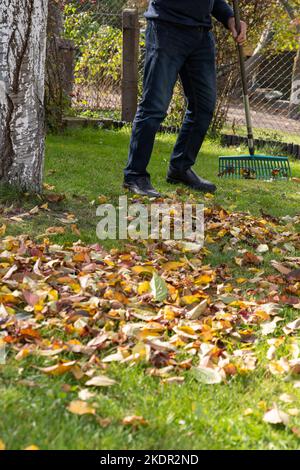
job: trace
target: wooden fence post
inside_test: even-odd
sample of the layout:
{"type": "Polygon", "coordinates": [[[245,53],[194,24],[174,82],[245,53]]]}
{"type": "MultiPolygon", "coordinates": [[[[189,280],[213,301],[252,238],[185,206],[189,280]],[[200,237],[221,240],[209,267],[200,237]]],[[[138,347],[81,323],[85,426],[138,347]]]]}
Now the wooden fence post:
{"type": "Polygon", "coordinates": [[[132,122],[136,113],[138,98],[138,70],[139,48],[139,38],[140,34],[138,10],[136,9],[125,9],[123,12],[123,49],[122,82],[122,121],[128,122],[132,122]]]}

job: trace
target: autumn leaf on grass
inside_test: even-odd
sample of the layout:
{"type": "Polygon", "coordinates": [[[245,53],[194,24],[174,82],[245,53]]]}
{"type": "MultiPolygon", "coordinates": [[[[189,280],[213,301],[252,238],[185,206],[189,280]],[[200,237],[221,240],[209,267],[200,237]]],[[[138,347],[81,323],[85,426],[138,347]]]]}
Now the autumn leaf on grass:
{"type": "Polygon", "coordinates": [[[221,374],[216,370],[208,367],[200,366],[199,366],[191,368],[192,372],[195,379],[202,383],[207,384],[218,384],[222,382],[223,378],[221,374]]]}
{"type": "Polygon", "coordinates": [[[65,233],[65,229],[64,227],[56,226],[51,226],[53,227],[49,227],[46,229],[46,233],[47,235],[51,235],[64,234],[65,233]]]}
{"type": "Polygon", "coordinates": [[[52,194],[47,194],[45,197],[47,201],[57,203],[65,199],[67,197],[63,194],[58,194],[54,193],[52,194]]]}
{"type": "Polygon", "coordinates": [[[48,367],[43,368],[39,367],[36,368],[40,370],[40,371],[46,374],[55,376],[64,374],[65,373],[71,370],[76,363],[76,361],[70,361],[72,362],[61,363],[48,367]]]}
{"type": "Polygon", "coordinates": [[[148,425],[148,421],[146,420],[141,416],[137,416],[133,415],[134,416],[129,416],[125,417],[122,421],[122,424],[125,425],[129,426],[136,427],[143,425],[148,425]]]}
{"type": "Polygon", "coordinates": [[[95,408],[94,408],[87,403],[87,402],[79,400],[73,400],[69,405],[67,408],[71,413],[79,415],[92,414],[93,416],[96,412],[95,408]]]}
{"type": "Polygon", "coordinates": [[[153,272],[153,276],[151,282],[150,281],[151,292],[153,296],[156,301],[161,302],[165,300],[167,298],[168,294],[168,290],[165,281],[158,274],[154,273],[153,272]]]}
{"type": "Polygon", "coordinates": [[[261,256],[258,256],[250,252],[246,252],[243,256],[243,265],[248,265],[246,264],[253,265],[258,265],[262,263],[263,259],[261,256]]]}
{"type": "Polygon", "coordinates": [[[258,246],[256,251],[259,253],[264,254],[262,253],[267,253],[269,250],[269,248],[267,244],[261,244],[258,246]]]}
{"type": "Polygon", "coordinates": [[[3,441],[0,439],[0,451],[2,451],[6,449],[6,447],[3,441]]]}
{"type": "Polygon", "coordinates": [[[36,451],[40,450],[39,447],[33,444],[34,445],[30,445],[23,449],[23,450],[28,451],[36,451]]]}
{"type": "Polygon", "coordinates": [[[98,375],[100,376],[96,376],[91,379],[87,381],[85,385],[89,386],[106,387],[114,385],[117,383],[115,380],[108,377],[104,375],[98,375]]]}
{"type": "Polygon", "coordinates": [[[266,412],[263,418],[263,420],[267,423],[276,425],[277,424],[282,424],[286,426],[288,425],[290,418],[286,413],[281,410],[275,405],[274,408],[266,412]]]}
{"type": "Polygon", "coordinates": [[[286,267],[285,265],[275,260],[272,260],[271,263],[272,266],[278,271],[282,274],[284,275],[288,275],[291,271],[291,269],[286,267]]]}
{"type": "Polygon", "coordinates": [[[83,389],[79,391],[78,396],[80,400],[85,401],[90,399],[94,397],[95,395],[96,394],[87,389],[83,389]]]}
{"type": "Polygon", "coordinates": [[[112,422],[112,419],[108,418],[102,418],[98,417],[100,418],[96,418],[97,423],[103,428],[105,428],[109,426],[112,422]]]}

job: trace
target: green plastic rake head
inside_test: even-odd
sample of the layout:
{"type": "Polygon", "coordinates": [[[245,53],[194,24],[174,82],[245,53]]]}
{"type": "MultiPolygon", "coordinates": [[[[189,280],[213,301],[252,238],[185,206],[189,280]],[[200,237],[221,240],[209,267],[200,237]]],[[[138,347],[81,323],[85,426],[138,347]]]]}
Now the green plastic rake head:
{"type": "Polygon", "coordinates": [[[279,180],[291,178],[291,171],[289,161],[287,157],[275,157],[263,155],[257,155],[253,156],[250,155],[246,156],[238,156],[234,157],[230,156],[229,157],[225,156],[219,158],[219,176],[235,179],[248,179],[271,180],[279,180]]]}
{"type": "MultiPolygon", "coordinates": [[[[238,48],[244,101],[247,130],[249,152],[249,156],[240,156],[220,157],[219,162],[219,177],[224,177],[236,179],[243,179],[278,180],[287,179],[291,177],[291,171],[289,161],[287,157],[278,157],[263,155],[255,155],[253,131],[248,88],[248,83],[243,46],[239,43],[238,48]]],[[[241,23],[239,5],[238,0],[233,0],[234,11],[237,31],[241,32],[241,23]]]]}

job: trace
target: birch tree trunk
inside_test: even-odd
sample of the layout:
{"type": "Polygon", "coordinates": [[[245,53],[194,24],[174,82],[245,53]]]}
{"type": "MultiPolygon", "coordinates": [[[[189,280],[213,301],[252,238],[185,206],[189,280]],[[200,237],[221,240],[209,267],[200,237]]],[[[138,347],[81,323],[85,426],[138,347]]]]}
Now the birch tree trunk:
{"type": "Polygon", "coordinates": [[[44,129],[44,84],[46,37],[46,25],[48,6],[48,0],[0,0],[0,181],[8,183],[26,191],[40,192],[42,185],[45,134],[44,129]]]}

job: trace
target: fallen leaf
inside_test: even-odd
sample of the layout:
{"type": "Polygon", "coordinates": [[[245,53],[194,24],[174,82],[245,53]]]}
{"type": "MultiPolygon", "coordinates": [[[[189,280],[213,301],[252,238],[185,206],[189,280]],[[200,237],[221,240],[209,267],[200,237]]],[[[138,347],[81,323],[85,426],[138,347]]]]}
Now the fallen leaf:
{"type": "Polygon", "coordinates": [[[49,227],[46,229],[46,233],[47,235],[51,235],[64,234],[65,233],[65,229],[64,227],[54,226],[53,227],[49,227]]]}
{"type": "Polygon", "coordinates": [[[208,303],[207,299],[204,299],[203,301],[187,313],[186,316],[189,320],[194,320],[198,319],[201,315],[203,315],[207,308],[208,304],[208,303]]]}
{"type": "Polygon", "coordinates": [[[200,366],[198,366],[191,369],[194,377],[200,382],[206,384],[218,384],[222,382],[223,378],[220,373],[216,370],[211,368],[200,366]]]}
{"type": "Polygon", "coordinates": [[[261,253],[265,253],[269,251],[269,249],[268,245],[264,244],[260,244],[257,248],[256,252],[257,250],[257,252],[263,254],[261,253]]]}
{"type": "Polygon", "coordinates": [[[56,376],[61,375],[71,370],[76,363],[76,361],[70,361],[72,362],[60,363],[59,363],[55,365],[43,368],[39,367],[37,367],[39,370],[48,375],[52,375],[56,376]]]}
{"type": "Polygon", "coordinates": [[[89,386],[106,387],[114,385],[117,383],[116,381],[108,377],[103,375],[98,375],[100,376],[96,376],[91,379],[87,381],[85,385],[89,386]]]}
{"type": "Polygon", "coordinates": [[[281,394],[279,398],[282,402],[287,403],[293,403],[291,402],[295,401],[296,397],[290,394],[284,393],[282,394],[281,394]]]}
{"type": "Polygon", "coordinates": [[[65,195],[61,194],[56,194],[52,193],[54,194],[47,194],[46,197],[47,201],[56,203],[61,201],[65,199],[65,195]]]}
{"type": "Polygon", "coordinates": [[[108,418],[96,418],[97,423],[103,428],[106,428],[107,427],[112,423],[112,419],[108,418]]]}
{"type": "Polygon", "coordinates": [[[154,273],[150,283],[152,295],[156,301],[161,302],[163,301],[167,298],[168,294],[168,290],[165,281],[158,274],[154,273]]]}
{"type": "Polygon", "coordinates": [[[6,447],[3,441],[0,439],[0,451],[2,451],[6,449],[6,447]]]}
{"type": "Polygon", "coordinates": [[[287,414],[279,409],[275,406],[274,408],[266,412],[263,419],[266,423],[277,425],[275,424],[282,424],[286,426],[288,425],[290,418],[287,414]]]}
{"type": "Polygon", "coordinates": [[[272,266],[278,271],[282,274],[284,275],[288,275],[291,271],[291,269],[286,267],[285,265],[275,260],[272,260],[271,263],[272,266]]]}
{"type": "Polygon", "coordinates": [[[69,405],[67,408],[71,413],[79,415],[92,414],[93,416],[96,412],[95,408],[94,408],[87,403],[87,402],[79,400],[73,400],[69,405]]]}
{"type": "Polygon", "coordinates": [[[96,394],[87,389],[83,389],[79,391],[78,396],[80,400],[85,401],[86,401],[94,397],[96,394]]]}
{"type": "Polygon", "coordinates": [[[138,416],[132,415],[134,416],[128,416],[123,419],[122,422],[123,425],[137,427],[143,425],[147,425],[148,423],[147,419],[146,421],[142,416],[138,416]]]}

